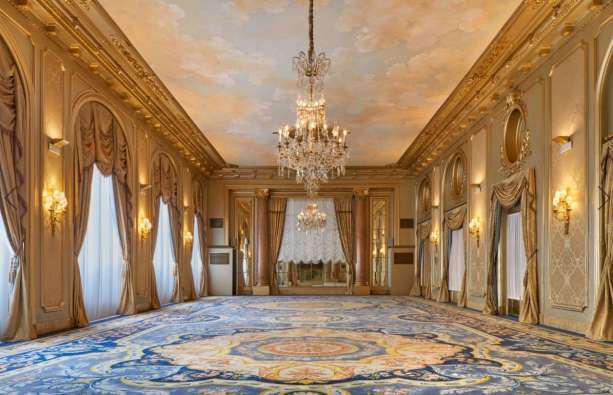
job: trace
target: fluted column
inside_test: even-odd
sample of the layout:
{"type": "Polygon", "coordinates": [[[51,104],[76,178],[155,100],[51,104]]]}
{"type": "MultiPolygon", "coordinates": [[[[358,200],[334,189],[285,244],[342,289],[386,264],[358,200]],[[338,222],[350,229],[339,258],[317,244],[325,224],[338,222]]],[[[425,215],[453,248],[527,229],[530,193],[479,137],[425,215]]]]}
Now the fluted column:
{"type": "Polygon", "coordinates": [[[370,294],[369,280],[370,274],[370,268],[369,221],[368,214],[369,210],[368,189],[366,188],[354,189],[355,203],[355,282],[353,294],[358,295],[366,295],[370,294]]]}
{"type": "Polygon", "coordinates": [[[270,295],[270,277],[269,254],[268,204],[269,194],[269,189],[256,189],[256,249],[257,277],[257,282],[253,289],[253,295],[270,295]]]}

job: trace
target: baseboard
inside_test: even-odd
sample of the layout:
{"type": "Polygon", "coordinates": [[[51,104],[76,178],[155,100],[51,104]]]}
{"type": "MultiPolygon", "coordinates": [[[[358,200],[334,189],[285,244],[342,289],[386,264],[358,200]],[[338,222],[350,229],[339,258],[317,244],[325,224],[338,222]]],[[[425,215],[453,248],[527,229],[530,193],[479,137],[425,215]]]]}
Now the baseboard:
{"type": "Polygon", "coordinates": [[[270,286],[266,285],[267,286],[253,286],[252,290],[252,294],[256,296],[266,296],[270,295],[270,286]]]}
{"type": "Polygon", "coordinates": [[[352,294],[358,296],[366,296],[371,294],[370,286],[366,285],[354,285],[352,294]]]}

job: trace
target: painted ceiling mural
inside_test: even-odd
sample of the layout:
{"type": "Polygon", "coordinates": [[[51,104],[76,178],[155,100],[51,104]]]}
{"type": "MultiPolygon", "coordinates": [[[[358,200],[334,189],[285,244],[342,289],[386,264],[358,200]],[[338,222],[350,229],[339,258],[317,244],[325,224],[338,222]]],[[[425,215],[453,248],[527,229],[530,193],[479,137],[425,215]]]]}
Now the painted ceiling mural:
{"type": "MultiPolygon", "coordinates": [[[[296,76],[291,67],[291,58],[307,48],[307,0],[99,0],[104,7],[218,150],[227,162],[242,165],[274,165],[276,161],[276,139],[271,133],[283,124],[295,122],[296,76]]],[[[522,0],[315,0],[315,51],[325,52],[333,63],[324,83],[329,119],[350,130],[350,165],[383,165],[396,162],[448,96],[516,9],[522,0]]]]}

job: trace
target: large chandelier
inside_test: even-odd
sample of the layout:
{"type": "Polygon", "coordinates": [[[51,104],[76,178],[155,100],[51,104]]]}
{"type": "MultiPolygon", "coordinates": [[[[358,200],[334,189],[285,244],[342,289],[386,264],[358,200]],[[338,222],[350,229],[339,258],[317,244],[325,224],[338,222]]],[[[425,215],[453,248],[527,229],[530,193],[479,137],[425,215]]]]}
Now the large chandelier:
{"type": "Polygon", "coordinates": [[[312,195],[318,188],[319,184],[335,176],[345,174],[345,162],[348,155],[348,148],[346,144],[347,129],[342,129],[337,125],[329,125],[326,120],[325,101],[323,93],[323,79],[329,68],[331,61],[326,57],[325,53],[315,54],[313,35],[313,0],[309,2],[309,47],[308,54],[301,51],[298,56],[293,58],[293,68],[298,74],[298,87],[303,90],[297,101],[297,119],[294,126],[286,125],[278,130],[278,162],[280,175],[289,175],[290,169],[296,173],[296,183],[303,183],[308,194],[312,195]]]}
{"type": "Polygon", "coordinates": [[[297,226],[299,231],[306,232],[308,233],[317,230],[322,231],[326,224],[326,214],[320,211],[319,210],[317,204],[313,203],[309,203],[297,216],[297,226]]]}

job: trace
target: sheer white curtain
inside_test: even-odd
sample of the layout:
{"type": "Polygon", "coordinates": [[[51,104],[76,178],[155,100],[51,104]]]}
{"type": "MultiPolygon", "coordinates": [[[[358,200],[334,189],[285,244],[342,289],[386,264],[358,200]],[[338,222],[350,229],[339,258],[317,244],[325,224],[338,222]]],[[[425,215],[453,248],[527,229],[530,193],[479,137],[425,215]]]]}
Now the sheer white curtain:
{"type": "Polygon", "coordinates": [[[527,264],[523,234],[522,221],[521,212],[508,214],[507,219],[506,246],[506,267],[507,289],[507,299],[521,300],[523,293],[523,279],[526,269],[527,264]]]}
{"type": "Polygon", "coordinates": [[[194,283],[194,287],[197,297],[200,297],[199,290],[200,292],[200,284],[202,276],[202,267],[203,269],[200,247],[200,243],[198,229],[198,224],[195,222],[194,226],[191,265],[194,283]]]}
{"type": "Polygon", "coordinates": [[[316,262],[321,261],[326,263],[330,262],[335,263],[345,263],[345,257],[342,249],[335,211],[334,200],[329,198],[312,200],[302,199],[288,199],[282,244],[279,256],[278,261],[299,263],[316,262]],[[326,214],[326,224],[322,232],[316,231],[307,233],[298,231],[297,224],[297,216],[306,206],[310,202],[316,203],[320,211],[326,214]]]}
{"type": "Polygon", "coordinates": [[[451,231],[451,245],[449,253],[449,267],[448,286],[450,291],[460,291],[461,289],[465,265],[465,256],[464,233],[463,228],[451,231]]]}
{"type": "Polygon", "coordinates": [[[11,260],[14,254],[8,238],[2,216],[0,214],[0,336],[4,334],[8,320],[10,300],[10,295],[12,290],[12,286],[9,282],[9,275],[11,268],[11,260]]]}
{"type": "Polygon", "coordinates": [[[171,302],[175,279],[174,273],[176,264],[173,250],[169,208],[167,204],[160,200],[158,227],[156,244],[153,261],[154,263],[157,286],[158,296],[161,304],[167,304],[171,302]]]}
{"type": "Polygon", "coordinates": [[[88,316],[91,321],[117,314],[120,302],[121,290],[123,282],[123,271],[124,267],[122,251],[117,222],[112,176],[103,176],[94,164],[88,222],[86,234],[82,248],[79,254],[79,263],[85,308],[88,316]]]}

